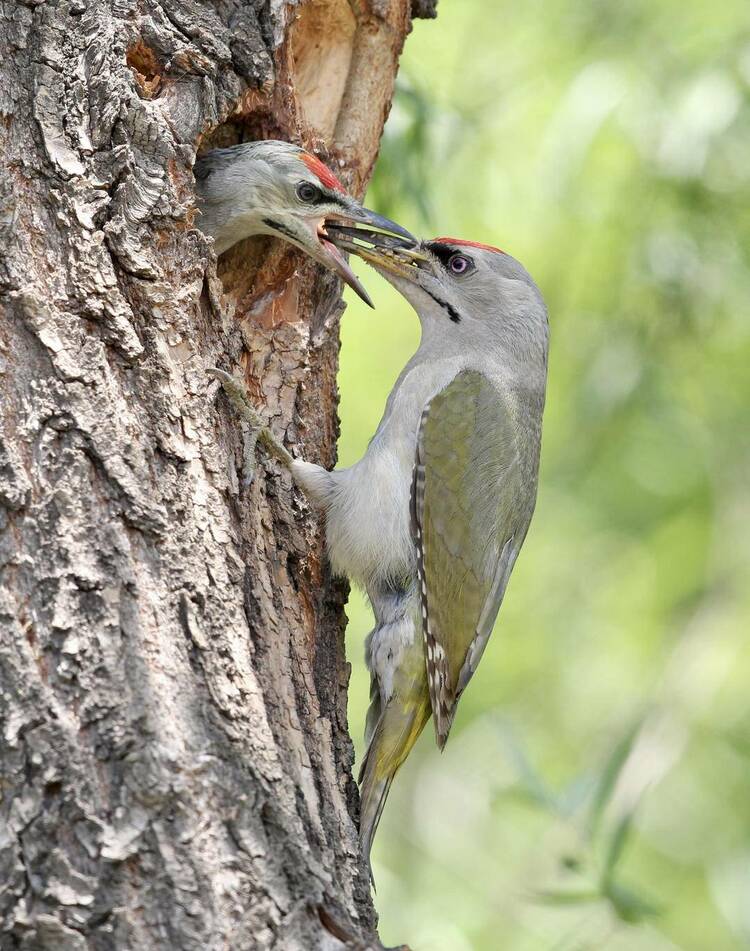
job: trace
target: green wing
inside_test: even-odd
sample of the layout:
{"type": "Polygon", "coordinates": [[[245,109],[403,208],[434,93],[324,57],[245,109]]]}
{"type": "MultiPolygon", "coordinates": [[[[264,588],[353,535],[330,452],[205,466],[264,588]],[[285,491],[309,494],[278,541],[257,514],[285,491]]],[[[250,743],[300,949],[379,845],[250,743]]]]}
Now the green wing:
{"type": "Polygon", "coordinates": [[[535,496],[535,465],[531,479],[524,461],[513,410],[506,397],[480,372],[469,370],[460,372],[428,405],[421,419],[411,494],[412,531],[417,548],[425,658],[436,739],[441,749],[447,740],[458,698],[476,669],[498,613],[509,575],[529,524],[535,496]]]}

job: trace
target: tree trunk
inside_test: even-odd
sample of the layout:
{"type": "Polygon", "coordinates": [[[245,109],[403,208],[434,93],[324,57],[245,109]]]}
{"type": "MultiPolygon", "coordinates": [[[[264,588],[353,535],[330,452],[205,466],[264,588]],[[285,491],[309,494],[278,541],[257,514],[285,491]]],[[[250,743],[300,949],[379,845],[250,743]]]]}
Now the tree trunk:
{"type": "Polygon", "coordinates": [[[335,461],[339,283],[287,246],[257,239],[241,243],[216,265],[207,240],[195,229],[192,166],[197,149],[263,137],[282,137],[318,150],[356,195],[362,192],[373,166],[410,13],[407,0],[161,0],[10,0],[2,5],[0,80],[0,647],[0,949],[89,949],[329,949],[377,947],[375,920],[355,828],[357,801],[346,718],[347,667],[343,646],[345,586],[328,577],[319,527],[286,475],[261,456],[253,486],[242,486],[242,427],[204,368],[243,368],[248,386],[278,435],[327,467],[335,461]]]}

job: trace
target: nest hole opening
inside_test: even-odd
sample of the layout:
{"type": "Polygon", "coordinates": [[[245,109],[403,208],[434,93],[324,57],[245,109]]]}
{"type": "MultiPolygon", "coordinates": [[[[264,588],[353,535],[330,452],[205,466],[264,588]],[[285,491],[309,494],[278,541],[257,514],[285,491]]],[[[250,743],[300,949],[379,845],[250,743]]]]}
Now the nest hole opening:
{"type": "Polygon", "coordinates": [[[269,139],[289,139],[289,130],[284,128],[270,108],[244,113],[236,113],[204,134],[198,142],[197,151],[198,158],[212,149],[223,148],[238,144],[269,139]]]}
{"type": "MultiPolygon", "coordinates": [[[[293,249],[282,241],[263,236],[253,236],[238,242],[218,257],[217,274],[221,281],[224,294],[234,305],[236,317],[241,320],[249,318],[265,324],[263,301],[277,298],[296,268],[299,259],[293,249]]],[[[292,140],[292,136],[270,109],[257,109],[251,112],[235,114],[203,135],[198,143],[197,159],[213,149],[223,148],[242,143],[272,139],[292,140]]]]}

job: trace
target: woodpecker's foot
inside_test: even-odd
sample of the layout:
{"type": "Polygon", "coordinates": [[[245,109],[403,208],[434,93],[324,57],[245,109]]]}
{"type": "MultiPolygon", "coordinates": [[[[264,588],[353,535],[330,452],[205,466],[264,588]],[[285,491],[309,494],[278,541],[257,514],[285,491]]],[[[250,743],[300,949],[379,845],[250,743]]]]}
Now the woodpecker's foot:
{"type": "Polygon", "coordinates": [[[251,430],[258,431],[264,428],[264,423],[257,411],[252,404],[243,385],[231,375],[217,368],[208,368],[206,371],[208,375],[219,380],[225,393],[242,418],[246,420],[250,426],[251,430]]]}
{"type": "Polygon", "coordinates": [[[226,395],[241,417],[249,425],[249,432],[246,438],[243,453],[244,485],[249,486],[254,478],[255,468],[255,447],[259,441],[267,452],[289,467],[293,461],[292,457],[271,432],[264,423],[258,412],[252,404],[244,387],[235,377],[217,368],[210,368],[205,372],[219,381],[226,395]]]}

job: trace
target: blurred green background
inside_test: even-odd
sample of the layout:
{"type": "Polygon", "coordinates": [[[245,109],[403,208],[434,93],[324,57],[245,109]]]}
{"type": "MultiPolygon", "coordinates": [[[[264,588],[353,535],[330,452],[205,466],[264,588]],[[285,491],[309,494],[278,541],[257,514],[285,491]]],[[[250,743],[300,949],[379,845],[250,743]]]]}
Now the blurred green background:
{"type": "MultiPolygon", "coordinates": [[[[367,203],[420,233],[455,235],[498,245],[524,261],[546,295],[553,330],[538,509],[483,663],[464,697],[447,750],[439,756],[428,727],[393,787],[373,853],[383,942],[408,942],[415,951],[578,951],[596,949],[719,951],[750,947],[750,431],[750,11],[746,2],[685,3],[442,0],[436,22],[418,22],[405,47],[398,91],[367,203]]],[[[340,465],[356,461],[377,426],[387,393],[418,340],[418,322],[408,307],[375,273],[360,268],[379,310],[370,313],[351,295],[343,324],[340,465]]],[[[350,727],[361,738],[369,690],[361,646],[372,622],[369,608],[355,591],[349,603],[350,727]]]]}

